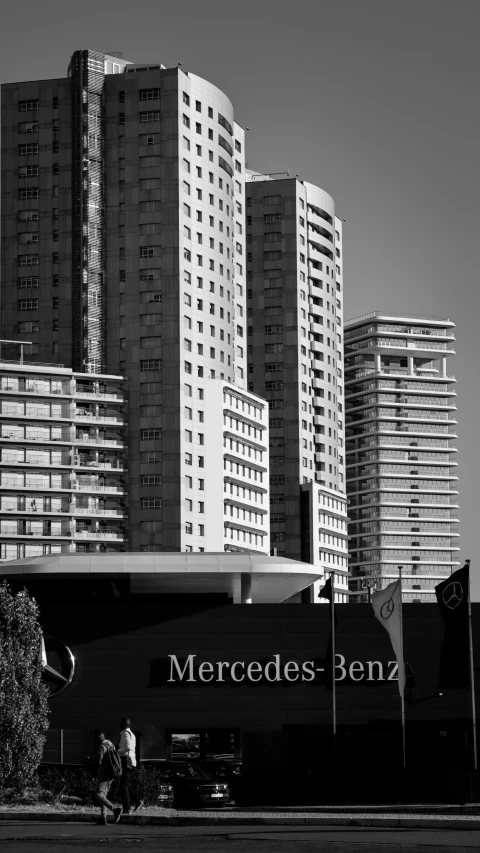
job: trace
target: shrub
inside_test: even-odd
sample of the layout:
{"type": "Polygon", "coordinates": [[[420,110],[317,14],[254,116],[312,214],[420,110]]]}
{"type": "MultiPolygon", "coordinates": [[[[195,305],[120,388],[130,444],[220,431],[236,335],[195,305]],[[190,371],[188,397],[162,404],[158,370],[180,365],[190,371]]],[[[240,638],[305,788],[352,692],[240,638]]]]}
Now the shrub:
{"type": "MultiPolygon", "coordinates": [[[[163,777],[163,771],[158,768],[146,767],[140,765],[132,775],[131,780],[131,789],[135,798],[144,801],[145,805],[158,805],[161,786],[166,784],[165,779],[163,777]]],[[[120,780],[115,780],[110,790],[109,799],[113,800],[116,799],[120,800],[120,780]]]]}
{"type": "Polygon", "coordinates": [[[63,796],[67,795],[70,782],[70,771],[60,771],[57,767],[41,766],[38,770],[38,781],[40,789],[40,800],[47,803],[58,804],[63,796]]]}
{"type": "Polygon", "coordinates": [[[0,791],[8,787],[22,791],[32,778],[41,759],[48,723],[47,687],[41,681],[42,665],[40,655],[42,631],[39,621],[39,611],[36,603],[25,590],[15,595],[11,593],[7,582],[0,583],[0,791]]]}

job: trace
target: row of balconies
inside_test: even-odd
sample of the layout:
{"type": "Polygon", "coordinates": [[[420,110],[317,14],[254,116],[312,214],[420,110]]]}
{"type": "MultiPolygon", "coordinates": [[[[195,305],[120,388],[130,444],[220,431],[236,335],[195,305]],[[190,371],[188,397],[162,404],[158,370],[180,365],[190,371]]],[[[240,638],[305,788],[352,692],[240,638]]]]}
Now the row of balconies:
{"type": "Polygon", "coordinates": [[[396,410],[401,409],[408,411],[412,409],[419,408],[426,411],[434,409],[454,411],[458,408],[452,400],[457,396],[452,394],[452,398],[446,398],[437,396],[423,397],[419,395],[396,394],[390,393],[378,393],[358,394],[353,398],[348,397],[347,402],[348,411],[360,411],[363,409],[380,406],[388,406],[396,410]]]}
{"type": "Polygon", "coordinates": [[[423,327],[415,325],[409,326],[404,324],[384,323],[372,323],[371,325],[352,329],[346,329],[345,334],[345,339],[350,340],[370,334],[384,333],[417,336],[426,336],[455,339],[453,330],[444,328],[423,327]]]}
{"type": "Polygon", "coordinates": [[[5,399],[10,399],[16,395],[34,395],[38,398],[51,397],[58,399],[58,397],[98,400],[123,404],[125,399],[121,392],[115,389],[97,390],[92,390],[93,383],[87,388],[77,383],[72,386],[70,381],[62,382],[55,380],[36,380],[8,377],[3,376],[0,380],[0,395],[5,394],[5,399]]]}
{"type": "Polygon", "coordinates": [[[118,435],[112,436],[100,436],[91,432],[87,433],[77,433],[72,435],[72,429],[59,429],[58,434],[52,435],[49,427],[41,431],[21,425],[16,430],[16,425],[6,425],[4,424],[0,426],[0,440],[10,443],[27,442],[33,441],[45,444],[51,444],[86,445],[84,444],[103,446],[124,447],[124,440],[119,440],[118,435]],[[19,430],[23,430],[23,435],[18,434],[19,430]]]}
{"type": "Polygon", "coordinates": [[[447,424],[423,423],[419,421],[405,421],[403,418],[400,423],[392,418],[390,421],[379,418],[369,422],[365,421],[352,425],[347,425],[347,438],[359,437],[369,433],[386,433],[403,435],[407,435],[413,438],[416,436],[429,435],[435,436],[437,434],[448,436],[453,439],[457,437],[456,430],[456,423],[451,425],[447,424]]]}
{"type": "Polygon", "coordinates": [[[410,339],[405,337],[391,338],[372,337],[354,342],[345,345],[345,354],[347,358],[349,353],[367,349],[371,350],[386,349],[398,350],[402,351],[407,350],[423,351],[427,350],[431,350],[448,353],[454,353],[453,345],[449,343],[418,340],[414,338],[410,339]]]}
{"type": "Polygon", "coordinates": [[[403,423],[418,422],[423,423],[428,421],[445,422],[452,424],[456,424],[456,419],[450,416],[448,412],[438,411],[431,411],[427,409],[417,410],[400,405],[396,407],[382,408],[376,406],[368,407],[355,416],[350,409],[346,415],[346,420],[347,426],[360,424],[366,421],[376,420],[380,418],[403,423]]]}
{"type": "Polygon", "coordinates": [[[449,384],[442,384],[446,381],[443,376],[437,384],[426,378],[418,377],[414,381],[402,380],[372,379],[374,380],[358,382],[358,387],[353,385],[353,380],[349,380],[349,398],[355,397],[359,394],[364,394],[369,392],[386,391],[397,394],[399,393],[408,395],[411,392],[424,394],[445,394],[449,396],[455,396],[456,392],[450,388],[449,384]]]}
{"type": "Polygon", "coordinates": [[[0,529],[0,540],[10,539],[30,541],[37,539],[46,540],[50,539],[61,540],[66,540],[87,539],[103,541],[125,541],[127,534],[113,531],[98,531],[94,532],[80,531],[42,532],[33,531],[21,533],[14,531],[0,529]]]}
{"type": "Polygon", "coordinates": [[[110,494],[127,494],[124,485],[92,483],[85,484],[77,482],[66,485],[61,484],[55,485],[48,485],[43,482],[33,482],[29,484],[21,484],[11,481],[4,481],[3,477],[0,486],[0,490],[14,490],[23,492],[43,490],[53,493],[74,491],[85,492],[94,492],[110,494]]]}
{"type": "Polygon", "coordinates": [[[117,543],[97,542],[86,543],[74,542],[59,542],[57,546],[52,543],[40,542],[35,541],[31,542],[17,542],[13,543],[5,542],[0,544],[0,562],[52,554],[72,553],[121,552],[125,550],[124,546],[120,543],[121,547],[117,547],[117,543]]]}
{"type": "Polygon", "coordinates": [[[122,472],[125,470],[121,459],[117,460],[101,461],[92,460],[84,461],[64,459],[59,461],[55,460],[50,460],[44,457],[37,457],[26,459],[12,459],[10,453],[8,456],[0,449],[0,465],[14,465],[19,467],[26,466],[31,470],[33,466],[40,468],[41,467],[58,470],[67,469],[73,469],[73,470],[85,468],[99,470],[117,471],[122,472]]]}
{"type": "Polygon", "coordinates": [[[0,501],[0,514],[38,517],[43,516],[57,516],[70,518],[78,515],[92,517],[103,517],[124,518],[126,515],[126,510],[122,507],[100,507],[96,506],[80,507],[69,501],[62,502],[60,506],[53,505],[49,508],[45,506],[44,498],[40,496],[32,500],[30,497],[20,507],[16,497],[1,496],[0,501]]]}

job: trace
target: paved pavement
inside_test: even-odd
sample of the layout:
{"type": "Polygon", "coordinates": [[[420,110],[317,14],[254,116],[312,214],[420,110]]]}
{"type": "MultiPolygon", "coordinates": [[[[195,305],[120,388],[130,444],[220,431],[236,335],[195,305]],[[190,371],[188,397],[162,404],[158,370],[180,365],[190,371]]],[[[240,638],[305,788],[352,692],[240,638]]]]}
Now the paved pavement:
{"type": "Polygon", "coordinates": [[[115,853],[132,848],[145,853],[162,851],[174,853],[433,853],[437,851],[441,853],[478,853],[480,846],[480,829],[470,829],[471,820],[458,820],[457,829],[436,829],[430,827],[423,829],[321,825],[310,825],[220,826],[194,826],[174,827],[111,825],[105,827],[87,823],[60,823],[33,821],[3,821],[0,825],[0,853],[72,853],[104,853],[107,849],[115,853]]]}

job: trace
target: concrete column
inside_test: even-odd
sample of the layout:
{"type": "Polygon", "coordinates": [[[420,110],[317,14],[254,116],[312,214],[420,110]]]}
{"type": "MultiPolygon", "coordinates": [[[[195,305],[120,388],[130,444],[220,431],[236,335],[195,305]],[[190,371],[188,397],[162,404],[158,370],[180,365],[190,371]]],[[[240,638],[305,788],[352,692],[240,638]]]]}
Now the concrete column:
{"type": "Polygon", "coordinates": [[[241,573],[241,604],[252,604],[252,578],[251,573],[241,573]]]}
{"type": "Polygon", "coordinates": [[[442,369],[442,376],[445,377],[447,376],[447,361],[446,357],[444,357],[441,359],[442,369]]]}
{"type": "Polygon", "coordinates": [[[376,372],[381,372],[381,354],[375,354],[375,368],[376,372]]]}
{"type": "Polygon", "coordinates": [[[414,357],[412,356],[408,356],[408,371],[410,375],[413,375],[414,373],[414,357]]]}

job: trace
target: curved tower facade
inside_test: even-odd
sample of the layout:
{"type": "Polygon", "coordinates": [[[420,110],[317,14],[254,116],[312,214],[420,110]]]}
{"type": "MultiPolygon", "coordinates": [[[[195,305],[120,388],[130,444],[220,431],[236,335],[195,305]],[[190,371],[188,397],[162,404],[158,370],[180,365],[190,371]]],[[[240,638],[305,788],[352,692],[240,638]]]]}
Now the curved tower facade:
{"type": "Polygon", "coordinates": [[[456,406],[455,379],[447,371],[447,357],[454,354],[454,324],[448,319],[374,312],[345,323],[345,369],[347,491],[349,501],[350,601],[368,601],[368,587],[380,589],[399,577],[398,565],[403,567],[402,589],[405,601],[435,602],[434,586],[457,568],[458,498],[455,454],[456,426],[456,406]]]}
{"type": "MultiPolygon", "coordinates": [[[[249,388],[267,399],[270,407],[270,461],[271,543],[279,555],[311,562],[318,566],[320,575],[334,570],[336,600],[342,602],[348,599],[346,504],[344,473],[343,354],[343,245],[341,220],[336,217],[334,200],[328,193],[310,183],[286,176],[272,176],[251,173],[246,187],[249,336],[249,388]]],[[[320,583],[308,595],[315,601],[320,583]]]]}
{"type": "Polygon", "coordinates": [[[3,245],[2,252],[2,337],[27,342],[26,356],[89,373],[121,374],[126,380],[128,398],[123,437],[129,453],[124,483],[128,494],[129,550],[160,551],[246,549],[269,552],[268,451],[268,405],[247,390],[244,194],[244,131],[235,121],[233,105],[222,91],[202,78],[158,63],[134,64],[115,56],[84,50],[73,54],[66,79],[9,84],[3,87],[2,140],[3,245]]]}

